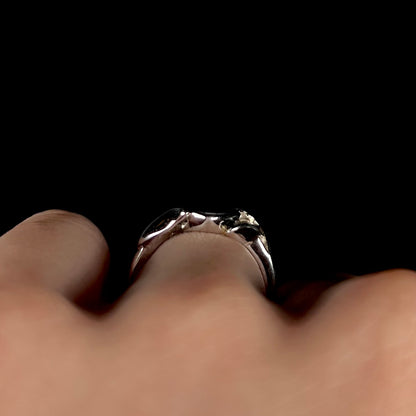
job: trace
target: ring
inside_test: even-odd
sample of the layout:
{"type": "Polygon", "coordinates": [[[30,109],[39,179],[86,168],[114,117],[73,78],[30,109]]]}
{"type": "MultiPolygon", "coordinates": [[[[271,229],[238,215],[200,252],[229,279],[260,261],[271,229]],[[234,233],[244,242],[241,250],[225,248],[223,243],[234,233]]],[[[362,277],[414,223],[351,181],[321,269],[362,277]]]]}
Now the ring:
{"type": "Polygon", "coordinates": [[[180,208],[174,208],[167,211],[154,220],[144,231],[139,239],[137,251],[132,262],[130,273],[130,285],[137,279],[143,267],[152,255],[164,242],[178,234],[195,231],[219,234],[233,239],[244,246],[258,264],[263,279],[265,295],[270,294],[275,286],[275,273],[268,243],[264,232],[257,221],[244,210],[237,209],[224,213],[214,213],[199,211],[190,211],[180,208]]]}

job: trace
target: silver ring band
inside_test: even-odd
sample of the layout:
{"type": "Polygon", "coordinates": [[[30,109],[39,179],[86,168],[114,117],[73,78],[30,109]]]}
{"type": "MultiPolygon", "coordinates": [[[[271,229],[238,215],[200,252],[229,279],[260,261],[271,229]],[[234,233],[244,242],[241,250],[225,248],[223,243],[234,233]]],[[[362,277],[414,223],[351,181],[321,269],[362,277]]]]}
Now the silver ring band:
{"type": "Polygon", "coordinates": [[[179,208],[174,208],[164,213],[150,224],[139,239],[137,251],[132,263],[130,273],[130,283],[134,282],[139,276],[141,270],[153,253],[166,241],[176,235],[182,233],[198,231],[220,234],[233,239],[243,245],[257,262],[263,279],[265,295],[271,292],[275,285],[275,273],[268,243],[264,233],[258,222],[250,215],[246,211],[237,209],[227,213],[211,213],[195,211],[189,211],[179,208]]]}

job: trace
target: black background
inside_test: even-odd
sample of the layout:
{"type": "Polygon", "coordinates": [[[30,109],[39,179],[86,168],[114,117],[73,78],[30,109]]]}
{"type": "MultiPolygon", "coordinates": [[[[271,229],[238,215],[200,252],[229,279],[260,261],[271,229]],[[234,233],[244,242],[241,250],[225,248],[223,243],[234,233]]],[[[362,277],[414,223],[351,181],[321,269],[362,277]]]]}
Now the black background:
{"type": "MultiPolygon", "coordinates": [[[[36,211],[52,208],[68,209],[86,215],[101,229],[110,246],[112,259],[109,277],[109,293],[121,291],[140,232],[153,218],[171,207],[193,207],[213,211],[231,207],[243,207],[260,221],[268,236],[280,281],[313,280],[336,280],[338,272],[357,274],[392,268],[416,268],[415,239],[416,228],[415,213],[414,123],[408,102],[412,72],[405,42],[406,26],[395,32],[398,42],[392,42],[391,30],[370,31],[365,20],[354,26],[362,35],[354,37],[348,24],[337,33],[335,25],[319,30],[313,27],[298,31],[267,22],[257,34],[246,25],[221,36],[209,26],[195,37],[196,28],[186,31],[173,25],[169,33],[156,30],[135,32],[136,25],[121,25],[122,31],[107,27],[76,37],[80,28],[59,32],[57,21],[49,31],[37,25],[31,33],[14,31],[4,60],[0,162],[1,169],[0,234],[36,211]]],[[[82,22],[85,30],[91,22],[82,22]]]]}

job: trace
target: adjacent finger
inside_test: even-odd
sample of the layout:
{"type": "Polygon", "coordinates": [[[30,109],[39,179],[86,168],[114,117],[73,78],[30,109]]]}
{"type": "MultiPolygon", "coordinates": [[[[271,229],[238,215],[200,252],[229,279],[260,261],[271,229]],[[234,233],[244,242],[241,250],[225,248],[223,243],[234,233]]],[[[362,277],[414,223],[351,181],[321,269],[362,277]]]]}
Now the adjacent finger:
{"type": "Polygon", "coordinates": [[[9,287],[25,285],[31,287],[42,287],[59,292],[68,298],[79,304],[92,304],[98,300],[103,280],[108,266],[109,258],[108,246],[103,236],[96,226],[86,218],[78,214],[60,210],[48,210],[34,215],[19,224],[0,238],[0,286],[9,287]]]}
{"type": "Polygon", "coordinates": [[[348,343],[356,348],[360,344],[369,348],[374,347],[374,337],[377,337],[379,347],[381,341],[403,341],[410,336],[414,336],[416,333],[409,330],[415,320],[416,312],[416,272],[403,269],[393,269],[352,278],[331,287],[309,314],[309,319],[305,321],[302,330],[305,337],[311,336],[312,333],[316,339],[326,342],[332,342],[340,347],[344,344],[343,338],[348,339],[348,343]],[[388,340],[389,335],[394,339],[388,340]]]}

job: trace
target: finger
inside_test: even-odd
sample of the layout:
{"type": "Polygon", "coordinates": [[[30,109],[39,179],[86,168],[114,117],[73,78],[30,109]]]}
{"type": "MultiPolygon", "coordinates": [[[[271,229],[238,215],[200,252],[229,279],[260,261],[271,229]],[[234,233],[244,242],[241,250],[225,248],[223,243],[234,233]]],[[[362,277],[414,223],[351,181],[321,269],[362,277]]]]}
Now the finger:
{"type": "Polygon", "coordinates": [[[160,313],[184,310],[195,311],[203,305],[207,311],[215,309],[219,312],[223,309],[229,312],[237,311],[240,307],[250,313],[250,305],[256,304],[258,308],[267,307],[270,303],[264,295],[264,285],[261,271],[257,262],[244,246],[234,240],[222,235],[203,232],[191,232],[180,234],[170,239],[160,246],[150,258],[141,271],[137,280],[119,301],[117,312],[130,314],[135,321],[140,314],[160,313]]]}
{"type": "Polygon", "coordinates": [[[133,291],[142,290],[175,290],[175,293],[187,293],[191,290],[201,291],[203,285],[207,290],[213,288],[247,288],[253,291],[261,291],[263,282],[260,270],[254,259],[242,245],[223,236],[216,234],[194,232],[183,234],[169,240],[158,249],[145,266],[136,286],[132,288],[133,291]]]}
{"type": "Polygon", "coordinates": [[[90,305],[98,300],[103,279],[107,269],[109,258],[108,246],[102,234],[93,223],[81,215],[61,210],[49,210],[33,215],[19,224],[0,238],[0,286],[5,287],[21,286],[36,287],[42,287],[59,292],[74,302],[84,305],[90,305]]]}
{"type": "Polygon", "coordinates": [[[397,340],[405,339],[410,333],[408,329],[410,324],[414,319],[416,311],[416,272],[403,269],[394,269],[351,278],[331,287],[316,306],[309,314],[309,318],[305,323],[303,328],[305,337],[313,333],[316,338],[326,342],[332,342],[339,346],[343,345],[341,337],[348,338],[349,345],[362,345],[372,348],[375,335],[379,342],[389,334],[397,340]]]}

